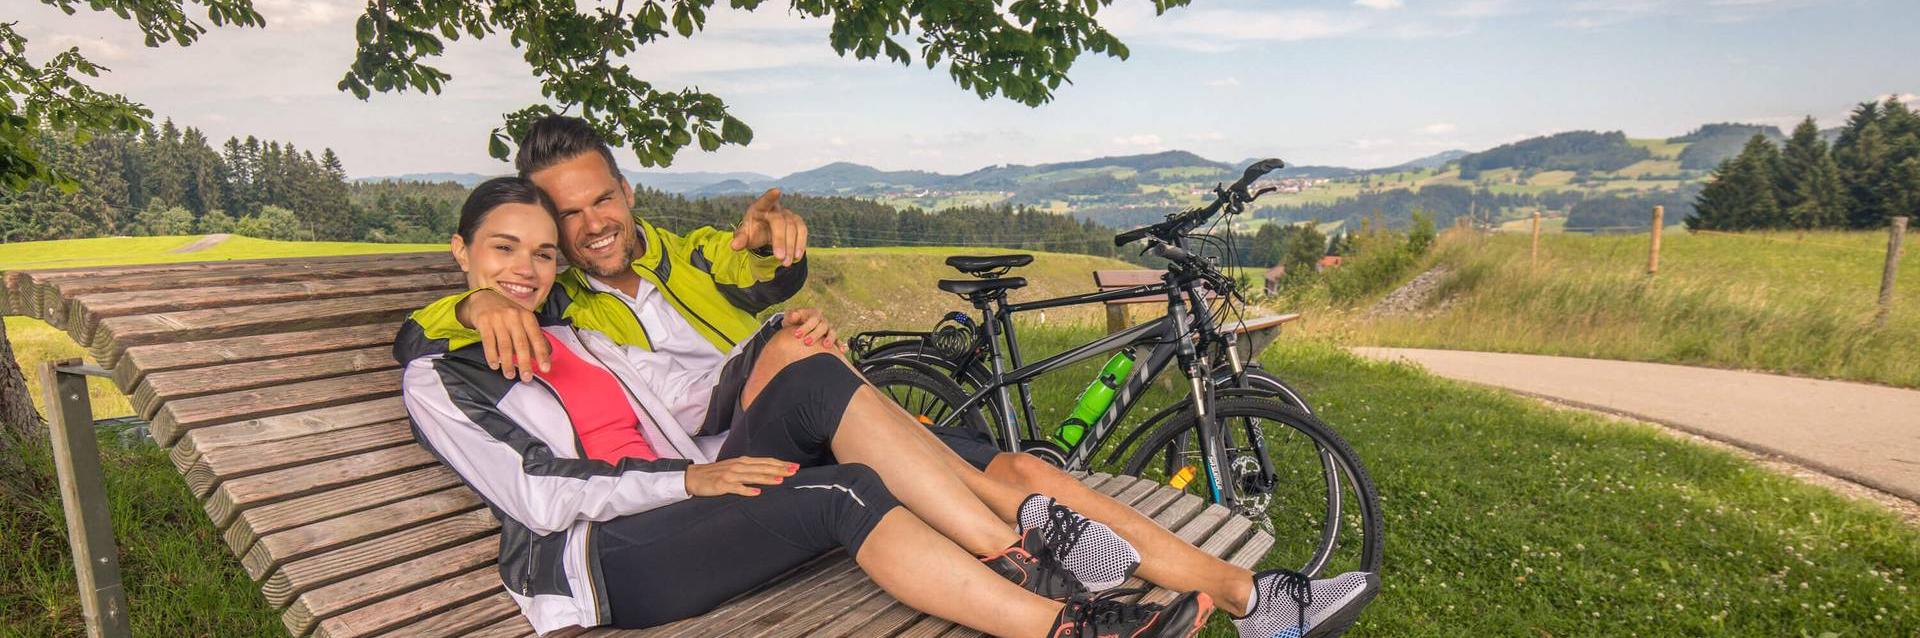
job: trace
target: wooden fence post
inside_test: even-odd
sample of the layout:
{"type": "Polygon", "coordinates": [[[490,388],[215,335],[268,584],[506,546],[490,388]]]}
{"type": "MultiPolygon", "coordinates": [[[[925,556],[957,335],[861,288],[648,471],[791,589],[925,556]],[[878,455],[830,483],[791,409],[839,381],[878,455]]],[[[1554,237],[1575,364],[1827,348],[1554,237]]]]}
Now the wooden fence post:
{"type": "Polygon", "coordinates": [[[1891,220],[1887,250],[1875,321],[1876,326],[1884,325],[1891,311],[1897,269],[1903,250],[1902,246],[1904,233],[1908,224],[1909,216],[1894,216],[1891,220]]]}
{"type": "Polygon", "coordinates": [[[126,595],[122,586],[94,427],[86,378],[72,369],[82,365],[79,359],[45,362],[40,371],[61,501],[65,515],[84,621],[90,638],[117,638],[130,635],[126,595]]]}
{"type": "Polygon", "coordinates": [[[1530,256],[1530,267],[1537,266],[1537,259],[1540,235],[1541,213],[1537,210],[1532,213],[1532,238],[1530,256]]]}
{"type": "Polygon", "coordinates": [[[1664,206],[1657,205],[1653,207],[1650,251],[1647,272],[1650,276],[1657,273],[1661,243],[1661,237],[1663,226],[1664,206]]]}

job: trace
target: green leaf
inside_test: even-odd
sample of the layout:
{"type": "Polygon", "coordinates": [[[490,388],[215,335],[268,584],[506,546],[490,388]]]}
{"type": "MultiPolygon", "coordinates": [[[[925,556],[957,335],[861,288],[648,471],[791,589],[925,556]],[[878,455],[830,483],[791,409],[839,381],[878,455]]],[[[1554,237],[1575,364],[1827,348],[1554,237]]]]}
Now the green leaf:
{"type": "Polygon", "coordinates": [[[490,156],[494,157],[495,159],[506,160],[509,154],[509,150],[506,138],[499,129],[495,129],[489,139],[488,151],[490,156]]]}
{"type": "Polygon", "coordinates": [[[720,136],[709,129],[703,129],[698,130],[699,145],[701,149],[709,152],[716,151],[722,145],[723,141],[720,136]]]}
{"type": "Polygon", "coordinates": [[[722,119],[721,135],[725,142],[740,145],[746,145],[750,143],[753,135],[752,130],[740,120],[729,115],[722,119]]]}
{"type": "Polygon", "coordinates": [[[362,15],[356,22],[356,35],[358,43],[364,46],[373,42],[376,34],[375,25],[374,21],[371,15],[362,15]]]}

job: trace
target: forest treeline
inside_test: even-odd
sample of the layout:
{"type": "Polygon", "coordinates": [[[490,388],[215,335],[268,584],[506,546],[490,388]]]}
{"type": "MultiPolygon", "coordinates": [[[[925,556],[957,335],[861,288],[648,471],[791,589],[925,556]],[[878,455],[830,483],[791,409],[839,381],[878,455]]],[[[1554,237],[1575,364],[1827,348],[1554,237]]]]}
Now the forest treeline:
{"type": "Polygon", "coordinates": [[[1892,216],[1920,214],[1920,114],[1891,97],[1883,102],[1866,102],[1857,106],[1831,145],[1823,139],[1811,116],[1802,121],[1781,146],[1764,134],[1753,134],[1738,155],[1720,164],[1695,201],[1694,214],[1686,219],[1689,228],[1720,230],[1848,228],[1867,229],[1884,227],[1892,216]]]}

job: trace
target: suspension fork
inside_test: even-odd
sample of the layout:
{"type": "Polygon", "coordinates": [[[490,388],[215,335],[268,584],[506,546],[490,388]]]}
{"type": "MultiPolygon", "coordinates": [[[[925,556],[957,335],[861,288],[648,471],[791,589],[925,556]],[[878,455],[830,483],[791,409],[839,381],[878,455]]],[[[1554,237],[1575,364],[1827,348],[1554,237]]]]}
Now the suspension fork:
{"type": "Polygon", "coordinates": [[[1202,348],[1197,347],[1188,310],[1178,295],[1171,295],[1169,301],[1168,317],[1173,321],[1172,333],[1178,341],[1177,358],[1189,380],[1199,445],[1202,451],[1202,462],[1211,502],[1229,507],[1233,506],[1235,490],[1226,465],[1228,438],[1219,426],[1215,412],[1215,385],[1202,348]]]}

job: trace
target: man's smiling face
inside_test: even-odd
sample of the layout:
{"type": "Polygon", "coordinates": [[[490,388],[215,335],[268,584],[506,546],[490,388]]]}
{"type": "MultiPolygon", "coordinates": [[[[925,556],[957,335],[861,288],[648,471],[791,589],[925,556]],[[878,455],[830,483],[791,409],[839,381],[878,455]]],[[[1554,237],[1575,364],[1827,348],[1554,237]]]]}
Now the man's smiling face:
{"type": "Polygon", "coordinates": [[[616,177],[603,157],[597,152],[585,152],[532,173],[529,178],[554,201],[563,252],[571,265],[599,278],[618,278],[630,273],[638,243],[631,208],[631,188],[624,178],[616,177]]]}

